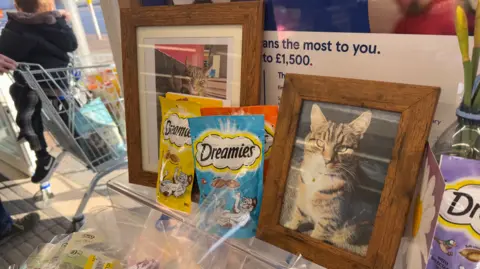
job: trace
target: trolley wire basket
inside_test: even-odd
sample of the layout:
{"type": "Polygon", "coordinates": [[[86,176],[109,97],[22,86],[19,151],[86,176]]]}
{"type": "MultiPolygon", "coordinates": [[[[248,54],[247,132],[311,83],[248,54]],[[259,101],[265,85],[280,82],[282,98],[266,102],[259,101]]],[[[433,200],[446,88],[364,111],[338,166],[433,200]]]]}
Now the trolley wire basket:
{"type": "Polygon", "coordinates": [[[84,219],[83,211],[99,180],[113,171],[126,166],[127,162],[124,108],[123,99],[120,95],[120,88],[114,66],[109,64],[84,67],[72,67],[56,69],[45,69],[37,64],[20,63],[14,74],[15,80],[24,83],[37,93],[42,104],[43,123],[46,128],[55,139],[62,152],[58,157],[59,163],[67,152],[72,155],[96,174],[92,180],[73,219],[73,229],[77,230],[82,224],[84,219]]]}

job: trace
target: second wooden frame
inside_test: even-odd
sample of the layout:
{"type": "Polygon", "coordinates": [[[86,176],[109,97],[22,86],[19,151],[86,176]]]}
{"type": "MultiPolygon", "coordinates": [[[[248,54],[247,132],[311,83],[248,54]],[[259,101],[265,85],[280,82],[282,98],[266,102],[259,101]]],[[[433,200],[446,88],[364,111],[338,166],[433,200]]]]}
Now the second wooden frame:
{"type": "MultiPolygon", "coordinates": [[[[264,190],[263,201],[257,237],[292,253],[301,254],[311,261],[330,269],[358,268],[367,269],[382,269],[393,268],[400,240],[403,234],[410,204],[413,196],[425,146],[440,92],[440,88],[360,80],[287,74],[280,109],[272,152],[271,165],[268,172],[264,190]],[[370,233],[364,253],[360,255],[337,245],[333,244],[328,236],[336,231],[335,225],[328,222],[331,215],[315,215],[316,220],[308,221],[314,225],[313,234],[317,224],[326,231],[324,240],[301,231],[299,225],[291,229],[292,223],[280,224],[285,203],[291,203],[285,195],[289,182],[290,171],[298,171],[294,180],[302,179],[292,188],[297,191],[301,188],[307,189],[318,203],[325,203],[332,208],[338,205],[329,198],[353,191],[344,185],[338,173],[341,160],[334,164],[333,159],[341,154],[354,156],[358,147],[357,142],[363,138],[365,132],[378,115],[386,115],[395,118],[396,128],[390,136],[387,149],[388,161],[384,172],[382,187],[375,202],[378,207],[372,217],[370,233]],[[307,153],[303,153],[301,162],[294,158],[298,152],[307,152],[307,146],[310,155],[324,161],[309,166],[305,164],[307,160],[307,153]],[[328,175],[308,174],[310,170],[324,165],[338,168],[331,168],[328,175]],[[347,119],[349,123],[334,123],[329,117],[338,117],[346,111],[349,117],[343,117],[343,122],[347,119]],[[351,136],[339,134],[341,129],[363,130],[351,136]],[[326,180],[321,191],[312,190],[316,181],[326,180]],[[331,146],[322,141],[333,141],[333,135],[338,135],[339,145],[331,146]],[[334,109],[326,118],[319,107],[334,109]],[[307,129],[305,122],[311,122],[307,130],[302,130],[309,135],[298,135],[300,128],[307,129]],[[323,125],[313,126],[314,119],[318,119],[323,125]],[[311,120],[302,118],[311,112],[311,120]],[[296,148],[301,143],[301,149],[296,148]]],[[[297,203],[293,203],[294,209],[298,208],[300,217],[294,220],[312,218],[312,209],[297,203]]],[[[366,152],[375,146],[376,140],[369,137],[373,144],[363,148],[366,152]]],[[[386,130],[377,126],[375,132],[381,136],[386,130]]],[[[302,196],[308,206],[310,201],[307,196],[302,196]]],[[[362,197],[371,198],[367,195],[362,197]]]]}

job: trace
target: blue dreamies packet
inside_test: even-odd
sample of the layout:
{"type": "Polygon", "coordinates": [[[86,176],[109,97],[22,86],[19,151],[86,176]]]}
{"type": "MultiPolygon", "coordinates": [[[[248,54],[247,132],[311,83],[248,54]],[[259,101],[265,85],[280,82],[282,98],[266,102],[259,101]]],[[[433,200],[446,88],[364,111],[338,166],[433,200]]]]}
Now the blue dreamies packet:
{"type": "Polygon", "coordinates": [[[189,124],[191,135],[195,170],[200,191],[200,205],[198,217],[196,221],[199,228],[221,236],[239,238],[249,238],[255,236],[260,212],[263,190],[263,168],[264,156],[263,149],[265,141],[264,128],[264,115],[247,115],[245,116],[218,116],[191,118],[189,124]]]}

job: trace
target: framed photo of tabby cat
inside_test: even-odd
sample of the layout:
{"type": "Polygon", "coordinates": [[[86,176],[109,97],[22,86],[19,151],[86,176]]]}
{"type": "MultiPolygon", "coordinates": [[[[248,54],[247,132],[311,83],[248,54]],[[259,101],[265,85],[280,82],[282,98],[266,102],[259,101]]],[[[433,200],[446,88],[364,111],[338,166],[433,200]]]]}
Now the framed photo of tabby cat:
{"type": "Polygon", "coordinates": [[[161,120],[161,109],[158,98],[169,93],[179,96],[191,96],[210,99],[210,101],[225,105],[239,106],[260,104],[260,94],[261,59],[263,30],[263,1],[171,6],[141,6],[139,0],[124,0],[119,2],[121,18],[125,105],[127,128],[127,141],[129,157],[129,176],[130,182],[153,187],[156,185],[158,165],[158,143],[161,120]]]}
{"type": "Polygon", "coordinates": [[[425,146],[440,92],[440,88],[350,79],[287,74],[283,92],[272,154],[271,164],[266,180],[257,237],[290,252],[300,254],[312,261],[329,269],[362,268],[386,269],[393,267],[401,237],[403,233],[410,202],[414,192],[425,146]]]}

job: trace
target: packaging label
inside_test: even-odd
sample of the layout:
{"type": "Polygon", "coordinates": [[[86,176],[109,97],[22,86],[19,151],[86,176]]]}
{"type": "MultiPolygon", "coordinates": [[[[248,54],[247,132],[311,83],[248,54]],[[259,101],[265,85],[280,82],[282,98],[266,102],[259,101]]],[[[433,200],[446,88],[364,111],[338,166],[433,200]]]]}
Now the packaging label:
{"type": "Polygon", "coordinates": [[[203,170],[208,169],[212,169],[216,171],[234,170],[238,170],[242,168],[253,169],[257,169],[262,159],[262,155],[261,151],[262,145],[261,141],[256,137],[250,133],[239,133],[234,135],[224,134],[217,131],[209,131],[200,136],[195,144],[196,152],[195,157],[199,169],[203,170]]]}
{"type": "Polygon", "coordinates": [[[188,126],[188,119],[180,117],[178,114],[173,113],[168,115],[168,117],[165,121],[163,128],[164,138],[167,141],[171,142],[171,144],[178,146],[176,147],[181,147],[185,145],[191,145],[190,129],[188,126]]]}
{"type": "Polygon", "coordinates": [[[471,160],[450,156],[442,156],[440,167],[443,175],[447,184],[440,211],[438,225],[435,234],[435,241],[432,247],[431,254],[431,258],[427,268],[432,269],[442,268],[443,269],[476,269],[480,267],[480,161],[476,160],[471,160]]]}
{"type": "Polygon", "coordinates": [[[446,202],[442,204],[440,215],[440,222],[444,225],[451,228],[463,229],[467,231],[470,235],[480,241],[480,177],[477,178],[465,178],[458,182],[447,185],[447,189],[444,195],[444,199],[446,202]]]}
{"type": "Polygon", "coordinates": [[[171,208],[188,213],[191,209],[191,194],[193,185],[194,173],[194,168],[192,152],[192,141],[188,118],[200,116],[200,105],[196,103],[185,101],[175,101],[160,97],[162,113],[162,121],[160,133],[157,193],[157,201],[162,204],[171,208]]]}
{"type": "Polygon", "coordinates": [[[220,116],[202,117],[189,119],[193,142],[193,153],[197,178],[200,191],[200,210],[198,224],[199,228],[218,235],[239,238],[247,238],[255,236],[259,215],[263,190],[263,159],[264,155],[263,148],[265,135],[264,130],[264,115],[250,115],[248,116],[220,116]]]}
{"type": "Polygon", "coordinates": [[[247,107],[234,107],[212,108],[202,108],[201,110],[202,116],[219,115],[264,115],[264,136],[265,144],[263,145],[264,157],[264,181],[268,170],[269,160],[273,143],[275,128],[277,122],[278,114],[278,106],[249,106],[247,107]]]}

